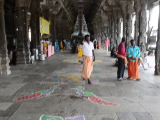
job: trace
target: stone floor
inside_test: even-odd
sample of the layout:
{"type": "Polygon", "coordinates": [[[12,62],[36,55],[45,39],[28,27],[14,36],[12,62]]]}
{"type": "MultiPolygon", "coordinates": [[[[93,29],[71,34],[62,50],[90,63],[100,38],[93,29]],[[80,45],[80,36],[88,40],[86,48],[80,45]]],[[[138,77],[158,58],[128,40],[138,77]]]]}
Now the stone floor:
{"type": "MultiPolygon", "coordinates": [[[[140,75],[141,81],[137,82],[132,80],[121,81],[117,81],[116,78],[117,68],[113,66],[115,59],[109,57],[109,54],[102,50],[95,50],[96,57],[96,61],[94,64],[94,70],[91,79],[94,83],[94,85],[87,85],[80,77],[81,72],[82,68],[82,64],[77,64],[77,55],[71,54],[68,52],[63,52],[57,53],[53,56],[44,61],[37,62],[31,65],[20,65],[11,67],[12,75],[8,76],[0,76],[0,120],[39,120],[42,115],[56,116],[60,116],[64,119],[68,117],[85,116],[85,120],[160,120],[160,76],[154,76],[154,57],[152,56],[149,57],[150,63],[151,68],[147,70],[140,69],[140,75]],[[87,94],[93,94],[95,98],[103,99],[108,104],[103,104],[104,102],[100,101],[96,103],[89,101],[89,97],[81,97],[76,95],[77,89],[78,88],[80,89],[85,88],[84,92],[93,92],[87,94]]],[[[61,120],[59,119],[42,119],[45,120],[61,120]]],[[[127,78],[127,69],[124,74],[127,78]]],[[[80,120],[79,118],[74,120],[80,120]]]]}

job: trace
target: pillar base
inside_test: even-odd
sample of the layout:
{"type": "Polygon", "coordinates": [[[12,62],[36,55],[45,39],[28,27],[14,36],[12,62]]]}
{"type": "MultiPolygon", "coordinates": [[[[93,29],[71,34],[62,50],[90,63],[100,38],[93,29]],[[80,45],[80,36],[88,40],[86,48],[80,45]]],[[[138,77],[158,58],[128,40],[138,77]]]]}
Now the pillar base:
{"type": "Polygon", "coordinates": [[[30,55],[30,51],[24,51],[23,49],[19,49],[17,52],[17,60],[16,64],[30,64],[31,62],[30,55]]]}
{"type": "Polygon", "coordinates": [[[4,58],[1,58],[0,61],[1,65],[0,63],[0,75],[10,75],[11,73],[10,67],[9,64],[10,61],[8,57],[4,58]]]}

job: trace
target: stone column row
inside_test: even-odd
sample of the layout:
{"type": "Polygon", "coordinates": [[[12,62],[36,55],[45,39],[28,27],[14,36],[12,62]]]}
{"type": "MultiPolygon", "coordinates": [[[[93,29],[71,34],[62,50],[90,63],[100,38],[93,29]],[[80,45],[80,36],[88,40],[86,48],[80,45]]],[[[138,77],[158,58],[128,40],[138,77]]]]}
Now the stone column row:
{"type": "Polygon", "coordinates": [[[135,30],[135,34],[134,39],[135,39],[137,44],[140,48],[142,52],[146,51],[146,34],[147,18],[146,12],[147,10],[147,1],[145,0],[134,0],[134,3],[133,0],[128,0],[126,5],[123,2],[122,7],[123,24],[123,37],[127,38],[126,39],[126,47],[127,49],[130,45],[130,40],[133,38],[131,37],[132,31],[132,21],[133,17],[132,15],[134,11],[133,12],[133,8],[135,9],[136,17],[135,30]]]}

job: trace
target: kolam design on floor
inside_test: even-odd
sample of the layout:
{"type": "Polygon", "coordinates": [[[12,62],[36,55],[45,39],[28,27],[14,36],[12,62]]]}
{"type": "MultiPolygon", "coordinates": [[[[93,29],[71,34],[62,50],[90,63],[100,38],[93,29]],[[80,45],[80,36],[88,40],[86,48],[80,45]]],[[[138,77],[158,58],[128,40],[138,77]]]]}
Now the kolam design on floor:
{"type": "Polygon", "coordinates": [[[117,105],[113,103],[107,102],[106,101],[99,98],[93,93],[92,92],[88,92],[84,91],[85,89],[86,88],[78,87],[77,90],[76,94],[78,94],[80,96],[84,97],[88,97],[88,99],[90,102],[97,103],[103,105],[117,106],[117,105]]]}
{"type": "Polygon", "coordinates": [[[12,101],[19,101],[28,100],[36,98],[43,96],[46,96],[52,94],[57,87],[55,86],[52,87],[48,90],[42,90],[32,94],[21,97],[15,99],[12,101]]]}
{"type": "MultiPolygon", "coordinates": [[[[50,116],[42,115],[39,120],[65,120],[61,117],[57,116],[50,116]]],[[[70,117],[64,119],[66,120],[85,120],[85,117],[83,116],[77,116],[75,117],[70,117]]]]}
{"type": "MultiPolygon", "coordinates": [[[[69,81],[79,82],[82,81],[81,74],[82,73],[62,73],[58,74],[54,74],[52,78],[53,81],[56,82],[69,81]]],[[[95,74],[91,75],[91,78],[90,78],[92,82],[93,80],[93,84],[95,81],[95,84],[97,80],[98,82],[98,75],[93,75],[95,74]]]]}

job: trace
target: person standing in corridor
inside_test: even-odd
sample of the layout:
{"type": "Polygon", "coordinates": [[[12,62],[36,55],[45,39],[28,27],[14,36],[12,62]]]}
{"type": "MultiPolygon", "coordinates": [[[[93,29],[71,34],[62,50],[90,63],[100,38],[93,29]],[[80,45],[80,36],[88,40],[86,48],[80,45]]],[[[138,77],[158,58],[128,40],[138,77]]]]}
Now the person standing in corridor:
{"type": "Polygon", "coordinates": [[[128,58],[129,58],[128,61],[128,79],[132,79],[131,78],[136,80],[139,81],[140,80],[139,77],[139,64],[138,60],[141,54],[139,47],[135,45],[135,40],[131,40],[131,45],[128,49],[128,55],[129,53],[128,58]]]}
{"type": "Polygon", "coordinates": [[[85,39],[82,44],[83,44],[82,49],[83,47],[83,66],[82,75],[81,77],[86,80],[88,80],[88,84],[92,84],[89,78],[90,78],[93,68],[93,63],[95,60],[94,47],[93,43],[90,41],[90,37],[91,36],[87,35],[86,34],[85,39]]]}
{"type": "Polygon", "coordinates": [[[108,36],[104,42],[105,49],[105,51],[106,49],[108,54],[108,49],[110,45],[110,40],[109,42],[108,36]]]}
{"type": "Polygon", "coordinates": [[[94,49],[97,49],[97,42],[98,42],[96,38],[95,38],[93,42],[94,46],[94,49]]]}
{"type": "Polygon", "coordinates": [[[100,49],[100,40],[98,40],[97,45],[97,49],[100,49]]]}
{"type": "Polygon", "coordinates": [[[124,80],[124,77],[125,65],[127,65],[127,61],[126,57],[127,53],[125,51],[125,39],[123,36],[122,41],[119,46],[118,49],[118,56],[117,54],[118,61],[118,65],[117,78],[119,81],[124,80]]]}

